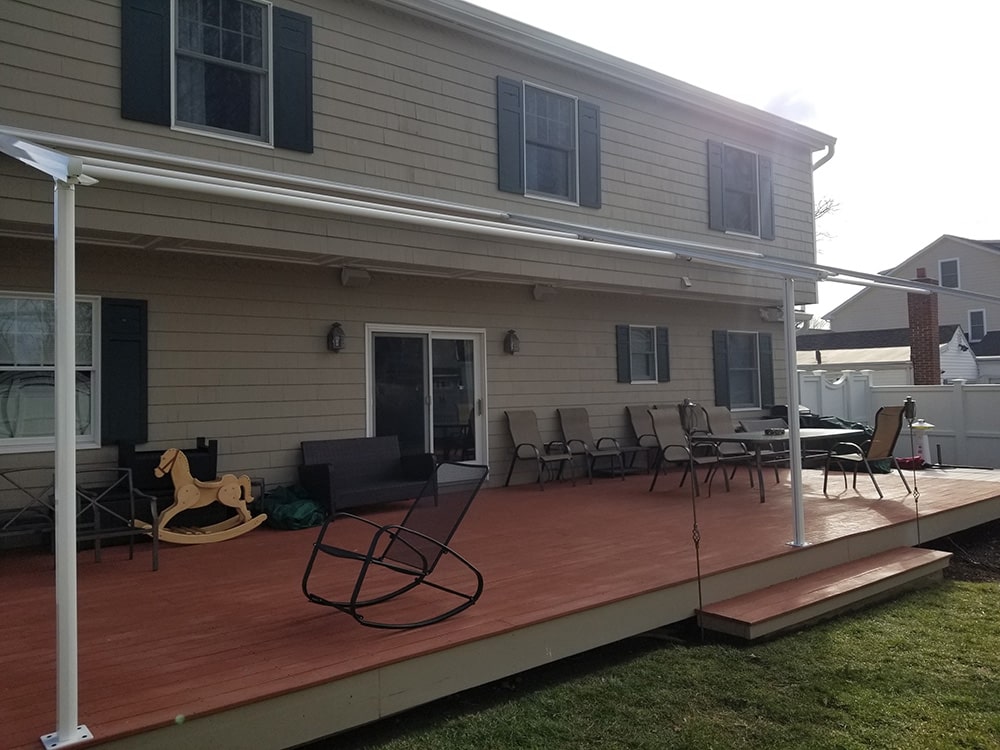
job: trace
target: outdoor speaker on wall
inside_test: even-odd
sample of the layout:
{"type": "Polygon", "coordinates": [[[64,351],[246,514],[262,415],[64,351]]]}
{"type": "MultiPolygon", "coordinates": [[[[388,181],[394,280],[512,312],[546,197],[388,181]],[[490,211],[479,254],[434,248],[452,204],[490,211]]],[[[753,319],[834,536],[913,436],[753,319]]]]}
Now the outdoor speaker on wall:
{"type": "Polygon", "coordinates": [[[345,267],[341,272],[341,282],[344,287],[359,288],[367,287],[371,281],[371,275],[366,269],[345,267]]]}

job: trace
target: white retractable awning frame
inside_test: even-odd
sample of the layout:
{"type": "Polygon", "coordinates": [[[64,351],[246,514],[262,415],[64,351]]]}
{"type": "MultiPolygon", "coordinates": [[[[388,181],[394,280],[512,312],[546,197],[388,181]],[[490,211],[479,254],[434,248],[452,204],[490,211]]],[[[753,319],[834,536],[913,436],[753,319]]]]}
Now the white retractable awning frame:
{"type": "MultiPolygon", "coordinates": [[[[0,151],[53,178],[55,188],[54,211],[56,328],[55,384],[56,601],[57,605],[57,730],[41,738],[47,748],[65,747],[92,737],[86,726],[78,723],[76,531],[74,509],[76,462],[74,393],[75,383],[75,186],[95,184],[97,179],[333,213],[343,216],[550,246],[569,247],[669,260],[683,260],[756,272],[784,280],[784,334],[786,350],[786,387],[790,415],[797,413],[798,387],[795,348],[795,281],[823,281],[885,287],[921,294],[936,292],[1000,304],[1000,297],[918,284],[909,280],[766,257],[760,252],[587,226],[401,194],[181,157],[65,136],[0,127],[0,151]],[[74,156],[46,148],[44,144],[119,157],[115,159],[74,156]]],[[[801,479],[801,449],[798,420],[789,419],[793,507],[793,547],[806,546],[801,479]]]]}

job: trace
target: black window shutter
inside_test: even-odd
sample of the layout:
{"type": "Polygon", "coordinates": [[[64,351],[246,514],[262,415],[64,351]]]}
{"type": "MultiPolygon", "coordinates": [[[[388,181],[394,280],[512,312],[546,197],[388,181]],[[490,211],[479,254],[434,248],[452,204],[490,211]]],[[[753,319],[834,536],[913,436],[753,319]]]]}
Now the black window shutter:
{"type": "Polygon", "coordinates": [[[729,374],[728,361],[728,335],[726,331],[717,330],[712,332],[715,394],[715,402],[717,406],[730,406],[729,374]]]}
{"type": "Polygon", "coordinates": [[[143,443],[148,440],[147,305],[146,300],[112,299],[102,299],[101,328],[101,440],[104,445],[120,442],[143,443]]]}
{"type": "Polygon", "coordinates": [[[580,101],[578,105],[579,188],[579,202],[581,206],[596,208],[601,208],[601,157],[600,110],[596,104],[580,101]]]}
{"type": "Polygon", "coordinates": [[[122,118],[161,125],[170,125],[170,0],[123,0],[121,7],[121,114],[122,118]]]}
{"type": "Polygon", "coordinates": [[[670,382],[669,356],[669,340],[668,329],[665,327],[656,327],[656,334],[657,382],[670,382]]]}
{"type": "Polygon", "coordinates": [[[773,191],[772,162],[770,158],[758,156],[758,165],[759,196],[760,218],[760,235],[761,239],[773,240],[775,236],[773,201],[773,191]]]}
{"type": "MultiPolygon", "coordinates": [[[[758,363],[760,376],[761,402],[761,408],[768,407],[774,404],[775,393],[774,382],[772,336],[768,333],[758,333],[758,363]]],[[[796,356],[793,351],[790,356],[796,356]]]]}
{"type": "Polygon", "coordinates": [[[723,205],[724,185],[723,156],[723,144],[720,142],[708,140],[708,180],[709,202],[709,227],[714,230],[725,231],[725,226],[723,205]]]}
{"type": "Polygon", "coordinates": [[[523,153],[523,110],[522,83],[518,81],[498,76],[497,81],[497,130],[498,190],[524,194],[523,153]]]}
{"type": "Polygon", "coordinates": [[[313,148],[312,55],[311,18],[300,14],[276,8],[273,12],[274,40],[273,49],[274,71],[274,143],[276,147],[311,153],[313,148]]]}
{"type": "Polygon", "coordinates": [[[615,326],[617,354],[617,382],[622,383],[631,383],[630,331],[629,324],[615,326]]]}

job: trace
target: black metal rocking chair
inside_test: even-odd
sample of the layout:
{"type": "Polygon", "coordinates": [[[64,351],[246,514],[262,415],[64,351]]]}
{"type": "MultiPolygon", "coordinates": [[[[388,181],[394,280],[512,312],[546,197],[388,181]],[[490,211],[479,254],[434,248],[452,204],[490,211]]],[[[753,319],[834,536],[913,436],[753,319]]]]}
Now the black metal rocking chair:
{"type": "Polygon", "coordinates": [[[302,590],[309,601],[334,608],[352,616],[360,624],[378,628],[401,629],[417,628],[439,622],[468,608],[477,601],[483,590],[483,577],[477,569],[448,545],[487,476],[488,466],[446,462],[439,465],[400,523],[382,525],[350,513],[338,512],[329,516],[320,529],[303,576],[302,590]],[[458,599],[458,603],[437,614],[416,621],[390,622],[366,616],[367,608],[387,603],[421,586],[427,586],[458,599]],[[343,599],[328,599],[310,590],[310,580],[320,553],[360,564],[350,595],[343,599]],[[324,538],[333,522],[340,519],[356,521],[371,527],[374,531],[364,552],[328,544],[324,538]],[[474,574],[475,584],[472,591],[463,590],[429,580],[439,561],[446,553],[474,574]],[[368,578],[378,571],[387,571],[388,575],[374,583],[368,578]],[[398,576],[407,579],[401,585],[398,580],[386,582],[398,576]]]}

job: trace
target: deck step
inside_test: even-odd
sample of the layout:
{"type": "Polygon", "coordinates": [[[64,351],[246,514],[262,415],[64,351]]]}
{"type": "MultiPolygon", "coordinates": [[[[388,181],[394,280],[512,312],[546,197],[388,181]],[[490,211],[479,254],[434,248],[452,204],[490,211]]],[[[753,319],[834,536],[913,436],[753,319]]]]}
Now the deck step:
{"type": "Polygon", "coordinates": [[[882,597],[928,578],[940,578],[952,554],[930,549],[902,547],[826,569],[708,605],[697,611],[698,624],[705,629],[747,640],[752,640],[790,629],[882,597]]]}

